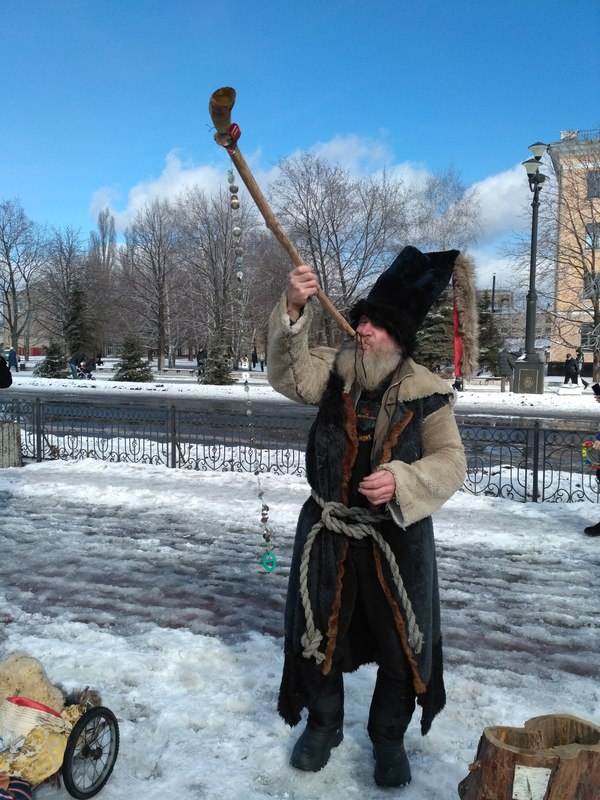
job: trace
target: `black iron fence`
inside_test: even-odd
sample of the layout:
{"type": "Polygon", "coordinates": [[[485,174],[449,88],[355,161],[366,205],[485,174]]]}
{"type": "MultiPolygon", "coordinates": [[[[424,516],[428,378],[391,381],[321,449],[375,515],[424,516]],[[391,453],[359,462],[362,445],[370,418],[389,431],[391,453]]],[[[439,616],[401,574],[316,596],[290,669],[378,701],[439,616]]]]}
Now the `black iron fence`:
{"type": "MultiPolygon", "coordinates": [[[[78,397],[26,397],[4,392],[0,394],[0,420],[12,422],[20,432],[21,450],[24,461],[92,458],[115,462],[144,463],[191,470],[244,471],[304,475],[304,443],[316,411],[292,404],[245,405],[237,401],[204,401],[140,396],[126,402],[106,398],[83,401],[78,397]]],[[[595,468],[586,463],[581,447],[595,436],[598,423],[593,414],[576,420],[493,414],[461,408],[459,403],[457,417],[469,467],[463,490],[472,493],[526,501],[574,502],[586,499],[598,502],[599,494],[595,468]]]]}

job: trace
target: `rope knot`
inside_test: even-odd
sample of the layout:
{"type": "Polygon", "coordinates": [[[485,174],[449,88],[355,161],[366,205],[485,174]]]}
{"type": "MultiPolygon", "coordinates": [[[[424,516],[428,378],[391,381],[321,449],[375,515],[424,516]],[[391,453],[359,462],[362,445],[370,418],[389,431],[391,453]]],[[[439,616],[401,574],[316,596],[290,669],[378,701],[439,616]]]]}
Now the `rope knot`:
{"type": "Polygon", "coordinates": [[[366,509],[355,507],[350,508],[341,503],[332,501],[326,503],[313,489],[312,497],[322,509],[321,518],[313,525],[305,543],[300,564],[300,592],[306,620],[306,629],[301,638],[304,658],[314,658],[318,665],[325,659],[325,654],[319,650],[324,635],[315,626],[308,588],[308,570],[312,546],[317,535],[322,528],[335,533],[341,533],[358,540],[370,536],[375,540],[388,562],[392,575],[393,581],[406,616],[408,639],[415,652],[420,654],[423,644],[423,636],[420,630],[393,553],[389,545],[374,525],[386,519],[386,514],[376,514],[366,509]]]}
{"type": "Polygon", "coordinates": [[[301,636],[301,643],[303,648],[303,657],[308,658],[314,657],[317,664],[324,662],[325,654],[319,651],[319,647],[323,638],[322,633],[313,627],[312,635],[309,635],[308,630],[301,636]]]}

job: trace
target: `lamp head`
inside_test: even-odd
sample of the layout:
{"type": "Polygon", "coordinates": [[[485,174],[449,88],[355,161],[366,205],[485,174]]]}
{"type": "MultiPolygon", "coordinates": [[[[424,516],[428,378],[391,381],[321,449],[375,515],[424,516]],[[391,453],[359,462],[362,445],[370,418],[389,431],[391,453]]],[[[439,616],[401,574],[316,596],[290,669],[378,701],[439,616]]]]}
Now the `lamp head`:
{"type": "Polygon", "coordinates": [[[542,184],[548,177],[539,172],[540,162],[538,158],[534,157],[523,162],[522,163],[526,170],[531,191],[539,190],[542,184]]]}
{"type": "Polygon", "coordinates": [[[529,146],[530,151],[532,152],[536,160],[540,161],[549,146],[541,142],[537,142],[529,146]]]}

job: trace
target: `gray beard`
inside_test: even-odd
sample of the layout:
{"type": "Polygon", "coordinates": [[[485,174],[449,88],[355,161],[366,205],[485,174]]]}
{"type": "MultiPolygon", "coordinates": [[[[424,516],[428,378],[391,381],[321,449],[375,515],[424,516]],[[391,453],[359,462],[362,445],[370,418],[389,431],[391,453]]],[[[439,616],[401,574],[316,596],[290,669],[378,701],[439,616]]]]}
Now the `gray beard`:
{"type": "Polygon", "coordinates": [[[356,342],[352,340],[344,344],[337,357],[336,363],[338,371],[347,384],[355,383],[363,390],[371,391],[376,389],[386,377],[396,369],[402,360],[402,354],[399,347],[363,352],[358,347],[356,342]]]}

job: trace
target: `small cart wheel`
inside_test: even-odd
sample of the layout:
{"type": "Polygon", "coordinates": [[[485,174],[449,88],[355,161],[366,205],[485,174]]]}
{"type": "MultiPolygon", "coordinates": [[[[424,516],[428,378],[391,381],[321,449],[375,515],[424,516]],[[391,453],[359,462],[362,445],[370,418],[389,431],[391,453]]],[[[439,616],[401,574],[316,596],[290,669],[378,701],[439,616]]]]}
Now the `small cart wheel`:
{"type": "Polygon", "coordinates": [[[62,775],[65,788],[72,797],[82,799],[92,797],[100,791],[110,776],[117,758],[119,747],[119,729],[115,715],[107,707],[97,706],[86,711],[75,724],[69,736],[62,765],[62,775]]]}

